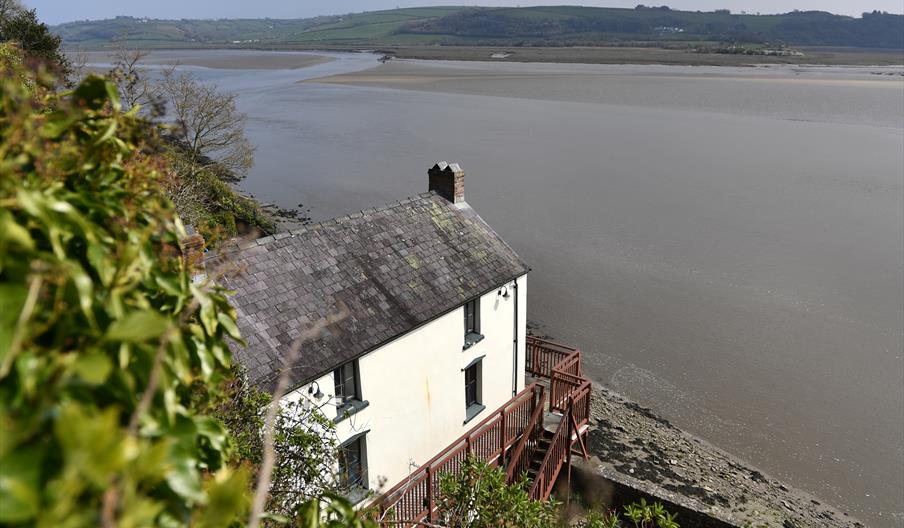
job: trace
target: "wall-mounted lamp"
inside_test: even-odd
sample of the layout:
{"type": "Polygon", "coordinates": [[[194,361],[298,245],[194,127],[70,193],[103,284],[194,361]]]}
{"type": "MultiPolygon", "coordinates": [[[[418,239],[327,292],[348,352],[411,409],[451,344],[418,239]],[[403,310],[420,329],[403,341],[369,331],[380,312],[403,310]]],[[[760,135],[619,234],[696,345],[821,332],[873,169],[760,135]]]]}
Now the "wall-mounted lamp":
{"type": "Polygon", "coordinates": [[[308,394],[314,397],[315,399],[320,400],[324,396],[320,389],[319,385],[315,380],[308,388],[308,394]],[[315,387],[316,385],[316,391],[315,387]]]}
{"type": "Polygon", "coordinates": [[[498,290],[497,295],[501,295],[504,299],[508,299],[510,296],[509,290],[507,285],[503,286],[498,290]]]}

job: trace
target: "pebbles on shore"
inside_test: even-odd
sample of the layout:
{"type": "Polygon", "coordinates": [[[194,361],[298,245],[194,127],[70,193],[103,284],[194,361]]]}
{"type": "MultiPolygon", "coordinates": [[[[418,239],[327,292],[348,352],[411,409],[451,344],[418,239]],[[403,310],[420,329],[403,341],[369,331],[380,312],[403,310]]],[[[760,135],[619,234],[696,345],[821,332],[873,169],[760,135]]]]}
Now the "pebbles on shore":
{"type": "Polygon", "coordinates": [[[602,386],[595,386],[592,399],[588,448],[599,470],[608,477],[707,514],[735,525],[754,528],[799,528],[810,527],[841,528],[864,527],[862,523],[804,492],[795,489],[767,476],[748,464],[677,428],[648,409],[629,401],[602,386]]]}

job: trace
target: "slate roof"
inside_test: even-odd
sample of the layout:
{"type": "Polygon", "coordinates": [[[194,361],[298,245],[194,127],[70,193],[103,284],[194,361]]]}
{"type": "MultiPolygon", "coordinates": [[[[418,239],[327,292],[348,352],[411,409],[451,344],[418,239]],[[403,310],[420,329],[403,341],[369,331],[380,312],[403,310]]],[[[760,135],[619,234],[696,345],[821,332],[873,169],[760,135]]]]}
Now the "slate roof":
{"type": "Polygon", "coordinates": [[[291,370],[292,387],[308,382],[470,300],[528,272],[528,266],[466,203],[454,204],[431,192],[377,209],[373,209],[223,249],[218,256],[208,260],[208,269],[228,261],[243,271],[221,278],[225,286],[237,292],[231,301],[238,311],[238,325],[248,347],[235,347],[234,355],[247,369],[252,380],[263,388],[272,389],[293,340],[313,323],[347,306],[347,317],[325,328],[316,339],[303,344],[298,362],[291,370]]]}

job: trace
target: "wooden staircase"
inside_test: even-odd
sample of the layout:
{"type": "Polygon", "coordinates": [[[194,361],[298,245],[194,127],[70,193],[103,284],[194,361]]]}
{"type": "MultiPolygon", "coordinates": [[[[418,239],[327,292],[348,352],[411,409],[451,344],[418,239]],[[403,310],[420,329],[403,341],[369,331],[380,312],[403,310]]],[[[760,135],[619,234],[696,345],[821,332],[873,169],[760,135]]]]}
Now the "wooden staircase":
{"type": "MultiPolygon", "coordinates": [[[[549,412],[544,415],[541,434],[537,437],[536,444],[527,473],[531,486],[531,496],[536,500],[546,500],[552,491],[558,476],[565,465],[570,481],[571,453],[579,446],[577,453],[589,458],[585,440],[589,423],[591,382],[583,376],[580,359],[581,354],[578,349],[533,337],[528,337],[526,367],[528,372],[542,380],[548,379],[550,387],[549,412]]],[[[513,473],[508,473],[510,483],[517,476],[513,473]]]]}
{"type": "Polygon", "coordinates": [[[472,455],[491,465],[505,467],[508,483],[513,483],[526,476],[532,499],[547,500],[563,467],[570,474],[572,452],[588,457],[585,441],[589,422],[591,384],[582,374],[579,349],[529,336],[526,343],[526,371],[538,379],[511,400],[374,502],[381,524],[387,527],[436,521],[435,500],[439,490],[439,475],[445,473],[457,474],[465,458],[472,455]],[[547,406],[547,384],[549,397],[547,406]]]}
{"type": "Polygon", "coordinates": [[[538,474],[542,471],[545,458],[554,437],[554,433],[546,430],[544,430],[539,438],[537,447],[530,460],[530,463],[526,474],[529,482],[535,482],[538,474]]]}

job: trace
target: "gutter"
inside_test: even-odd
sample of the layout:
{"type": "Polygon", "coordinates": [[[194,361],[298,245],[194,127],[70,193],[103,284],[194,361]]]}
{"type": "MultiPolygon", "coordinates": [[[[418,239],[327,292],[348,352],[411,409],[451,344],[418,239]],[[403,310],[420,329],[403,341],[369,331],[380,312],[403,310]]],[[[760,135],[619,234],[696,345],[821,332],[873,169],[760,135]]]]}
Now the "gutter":
{"type": "Polygon", "coordinates": [[[513,281],[514,297],[513,333],[513,360],[512,383],[512,395],[515,396],[518,392],[517,388],[518,372],[518,353],[519,337],[518,314],[519,307],[518,304],[519,299],[517,278],[513,281]]]}

